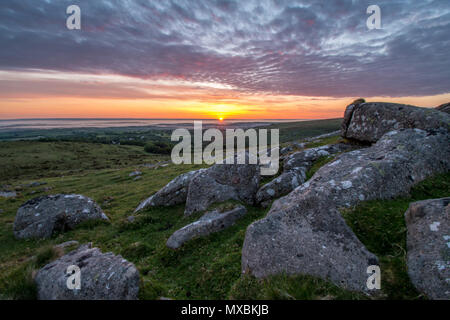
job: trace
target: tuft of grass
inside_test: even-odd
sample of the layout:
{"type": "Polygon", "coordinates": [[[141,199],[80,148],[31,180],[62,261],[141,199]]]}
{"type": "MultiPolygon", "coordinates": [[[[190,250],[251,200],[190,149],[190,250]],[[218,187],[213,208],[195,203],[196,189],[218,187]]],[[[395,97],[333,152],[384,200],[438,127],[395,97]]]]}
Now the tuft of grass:
{"type": "Polygon", "coordinates": [[[315,161],[314,162],[310,169],[306,172],[306,180],[309,180],[321,167],[330,162],[337,156],[335,155],[332,155],[328,156],[322,156],[315,161]]]}
{"type": "Polygon", "coordinates": [[[0,291],[0,299],[5,300],[35,300],[37,295],[37,290],[36,286],[34,282],[33,275],[35,271],[33,264],[32,263],[21,265],[10,270],[5,274],[0,277],[0,288],[3,288],[0,291]]]}
{"type": "Polygon", "coordinates": [[[347,223],[367,249],[378,256],[380,260],[382,276],[382,291],[386,294],[388,299],[415,299],[423,297],[416,290],[411,283],[407,274],[406,255],[406,233],[407,229],[405,223],[404,214],[412,202],[433,198],[441,198],[450,195],[450,173],[444,173],[428,178],[412,188],[409,196],[396,198],[391,200],[380,200],[366,201],[351,209],[341,209],[341,212],[347,223]]]}
{"type": "Polygon", "coordinates": [[[333,136],[322,138],[317,141],[310,142],[306,144],[305,148],[314,148],[330,144],[341,143],[347,143],[347,140],[338,135],[334,135],[336,136],[333,136]]]}
{"type": "Polygon", "coordinates": [[[49,245],[39,249],[35,257],[34,261],[34,265],[36,268],[40,268],[44,266],[50,262],[58,258],[63,252],[56,250],[53,246],[49,245]]]}
{"type": "Polygon", "coordinates": [[[220,213],[223,213],[232,210],[242,204],[238,201],[233,200],[230,200],[219,203],[215,203],[210,206],[207,211],[212,211],[216,210],[220,213]]]}
{"type": "Polygon", "coordinates": [[[303,275],[290,276],[286,275],[281,275],[271,276],[265,279],[257,279],[251,276],[243,275],[239,280],[235,282],[229,293],[229,299],[236,299],[265,300],[340,300],[367,299],[364,295],[350,292],[340,288],[329,282],[314,277],[303,275]]]}
{"type": "Polygon", "coordinates": [[[316,120],[295,122],[277,123],[264,128],[271,129],[275,129],[275,128],[280,130],[280,134],[279,138],[281,143],[300,140],[309,137],[317,136],[339,130],[343,119],[326,119],[324,120],[316,120]]]}
{"type": "Polygon", "coordinates": [[[47,264],[59,257],[62,254],[52,246],[47,245],[39,249],[36,255],[27,260],[26,262],[12,268],[4,275],[0,276],[0,288],[2,288],[0,295],[0,299],[25,300],[35,300],[36,298],[37,290],[34,278],[36,272],[47,264]]]}

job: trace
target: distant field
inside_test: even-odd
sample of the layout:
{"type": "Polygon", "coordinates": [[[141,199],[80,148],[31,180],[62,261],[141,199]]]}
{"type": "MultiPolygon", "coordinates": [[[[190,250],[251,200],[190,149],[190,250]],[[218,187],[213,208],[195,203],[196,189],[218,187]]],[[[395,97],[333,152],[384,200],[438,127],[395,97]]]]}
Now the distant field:
{"type": "MultiPolygon", "coordinates": [[[[79,130],[73,129],[37,130],[25,131],[17,135],[17,139],[26,139],[22,141],[6,141],[0,142],[0,182],[21,177],[35,178],[65,174],[69,175],[89,170],[116,168],[168,160],[169,156],[152,154],[145,152],[143,147],[146,143],[159,141],[170,143],[170,131],[129,128],[92,128],[79,130]],[[27,140],[31,137],[41,136],[41,140],[27,140]]],[[[341,119],[330,119],[299,122],[273,124],[267,129],[280,128],[280,143],[297,140],[338,130],[340,126],[341,119]]],[[[0,139],[11,139],[16,133],[0,133],[0,139]]]]}
{"type": "Polygon", "coordinates": [[[285,123],[278,123],[267,127],[265,127],[269,129],[274,128],[280,128],[280,143],[298,140],[308,137],[316,136],[334,131],[339,130],[343,119],[338,119],[334,119],[318,120],[297,122],[285,123]]]}

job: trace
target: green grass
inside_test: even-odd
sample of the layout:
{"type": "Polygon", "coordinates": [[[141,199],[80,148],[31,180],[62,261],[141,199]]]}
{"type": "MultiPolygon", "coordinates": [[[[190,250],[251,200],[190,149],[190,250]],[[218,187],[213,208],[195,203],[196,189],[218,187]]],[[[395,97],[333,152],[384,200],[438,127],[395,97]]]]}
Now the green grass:
{"type": "Polygon", "coordinates": [[[388,299],[414,299],[422,297],[415,289],[410,282],[407,274],[406,263],[406,227],[404,218],[404,214],[411,202],[434,198],[440,198],[449,196],[450,192],[450,173],[445,173],[427,179],[416,186],[412,189],[409,197],[400,197],[393,200],[383,200],[369,201],[365,202],[351,210],[342,210],[343,215],[349,225],[361,241],[365,244],[368,249],[379,257],[381,263],[382,279],[382,288],[388,299]]]}
{"type": "Polygon", "coordinates": [[[276,128],[280,129],[280,143],[300,140],[308,137],[312,137],[339,130],[343,119],[327,119],[325,120],[317,120],[297,122],[279,123],[268,126],[265,128],[270,129],[276,128]]]}
{"type": "MultiPolygon", "coordinates": [[[[129,223],[126,218],[143,198],[156,191],[169,180],[188,169],[194,169],[170,165],[168,167],[145,171],[141,180],[137,182],[128,177],[129,168],[117,171],[103,170],[94,175],[76,176],[49,179],[49,184],[54,187],[55,192],[82,192],[102,204],[108,194],[108,204],[103,208],[111,219],[110,223],[86,223],[71,232],[55,235],[52,239],[38,241],[13,239],[12,224],[17,207],[28,198],[0,200],[0,205],[5,211],[0,217],[0,291],[5,299],[32,299],[36,291],[30,277],[40,266],[55,257],[50,248],[55,244],[75,239],[81,243],[92,242],[104,252],[110,251],[121,255],[135,264],[140,272],[142,280],[140,299],[155,299],[162,296],[178,299],[221,299],[232,298],[255,299],[364,299],[364,296],[342,290],[325,281],[306,276],[287,277],[282,275],[261,280],[246,276],[241,277],[241,250],[247,226],[252,222],[265,216],[266,210],[249,207],[249,214],[225,231],[191,241],[175,252],[164,245],[169,236],[176,230],[198,218],[199,214],[187,218],[183,216],[184,206],[168,208],[152,208],[137,215],[134,223],[129,223]]],[[[403,215],[411,201],[448,195],[450,187],[450,178],[448,174],[427,179],[412,190],[411,196],[387,201],[368,201],[353,209],[342,213],[361,241],[380,258],[382,269],[382,286],[387,298],[402,299],[414,299],[420,297],[409,282],[405,268],[405,241],[406,231],[403,215]]]]}
{"type": "Polygon", "coordinates": [[[306,180],[308,180],[323,166],[329,162],[330,162],[337,156],[335,155],[332,155],[328,156],[322,156],[320,157],[315,161],[314,162],[310,169],[306,172],[306,180]]]}
{"type": "MultiPolygon", "coordinates": [[[[404,219],[404,214],[411,202],[432,198],[444,197],[450,195],[450,172],[429,178],[414,187],[408,197],[401,197],[391,200],[366,201],[354,208],[341,211],[347,222],[361,241],[365,244],[368,249],[379,257],[381,266],[381,279],[382,293],[379,298],[386,299],[423,299],[424,297],[417,292],[409,280],[406,269],[406,227],[404,219]]],[[[244,276],[237,281],[230,292],[230,297],[240,299],[368,299],[365,296],[340,289],[329,283],[322,280],[306,276],[290,276],[281,275],[269,277],[263,280],[259,280],[252,277],[244,276]]]]}
{"type": "MultiPolygon", "coordinates": [[[[194,240],[176,251],[166,248],[165,243],[173,232],[198,218],[200,213],[187,218],[183,215],[184,207],[152,208],[137,214],[133,224],[125,219],[132,214],[139,202],[157,191],[169,181],[180,174],[201,167],[192,165],[176,166],[172,164],[154,169],[139,167],[143,178],[135,182],[129,175],[141,163],[150,163],[162,160],[161,156],[145,154],[141,147],[103,145],[73,142],[0,142],[1,163],[8,166],[2,173],[12,188],[20,190],[18,197],[8,199],[0,198],[0,262],[0,299],[35,299],[37,292],[32,277],[38,269],[61,254],[53,249],[54,245],[71,240],[76,240],[82,243],[92,242],[103,251],[121,255],[136,265],[142,278],[140,299],[155,299],[162,296],[177,299],[224,299],[231,298],[254,299],[365,299],[366,297],[340,289],[326,281],[306,276],[287,276],[281,275],[263,280],[241,275],[241,252],[247,226],[266,215],[268,210],[256,207],[248,207],[248,214],[227,230],[194,240]],[[13,222],[17,210],[22,203],[36,196],[56,193],[80,193],[95,199],[110,218],[110,222],[88,222],[69,232],[54,235],[50,240],[16,240],[13,235],[13,222]],[[41,187],[28,187],[29,182],[42,178],[52,190],[46,190],[41,187]],[[98,164],[93,168],[93,160],[98,164]]],[[[382,274],[382,288],[386,299],[411,299],[422,298],[413,288],[406,274],[405,255],[406,230],[403,215],[411,201],[448,196],[450,192],[449,173],[427,179],[412,190],[410,196],[391,200],[366,202],[353,209],[342,211],[347,222],[367,248],[380,258],[382,274]]],[[[310,171],[310,175],[330,159],[323,158],[316,162],[310,171]]],[[[331,137],[319,142],[325,144],[330,143],[331,137]]],[[[216,207],[225,209],[230,204],[223,204],[216,207]]]]}
{"type": "Polygon", "coordinates": [[[253,277],[244,275],[234,284],[229,294],[229,298],[234,299],[267,300],[345,300],[368,299],[361,294],[351,292],[341,289],[329,282],[313,277],[302,275],[292,276],[282,275],[272,276],[265,279],[257,279],[253,277]]]}
{"type": "Polygon", "coordinates": [[[167,156],[147,154],[142,147],[136,146],[108,145],[108,144],[76,142],[49,142],[27,141],[18,141],[16,142],[0,142],[0,181],[5,182],[19,178],[39,178],[55,176],[64,174],[69,175],[78,174],[88,170],[96,170],[110,168],[120,168],[148,163],[154,163],[169,159],[167,156]]]}
{"type": "Polygon", "coordinates": [[[330,144],[343,143],[347,143],[348,141],[340,136],[338,135],[336,135],[334,136],[327,137],[323,138],[317,140],[319,141],[315,141],[307,143],[305,147],[308,148],[313,148],[322,146],[330,144]]]}

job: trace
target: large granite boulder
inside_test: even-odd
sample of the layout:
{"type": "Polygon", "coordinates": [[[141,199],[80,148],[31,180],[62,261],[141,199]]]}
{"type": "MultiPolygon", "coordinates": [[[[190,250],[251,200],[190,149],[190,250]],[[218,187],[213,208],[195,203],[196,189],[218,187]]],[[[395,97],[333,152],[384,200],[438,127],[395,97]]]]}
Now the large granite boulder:
{"type": "Polygon", "coordinates": [[[271,209],[265,218],[250,225],[247,230],[242,252],[242,271],[260,277],[282,273],[293,274],[307,274],[329,280],[342,287],[352,290],[367,292],[367,267],[377,264],[376,257],[363,246],[346,224],[338,210],[342,207],[355,205],[361,201],[373,199],[388,199],[408,192],[413,185],[433,174],[448,171],[450,167],[450,153],[449,134],[445,132],[436,132],[432,133],[417,129],[405,129],[407,130],[389,132],[371,147],[341,154],[332,162],[319,169],[309,181],[298,187],[288,195],[275,201],[271,209]]]}
{"type": "Polygon", "coordinates": [[[82,246],[78,249],[45,266],[37,272],[35,279],[37,285],[38,295],[38,299],[43,300],[136,300],[138,296],[140,279],[138,271],[133,264],[122,258],[111,253],[107,253],[103,254],[98,248],[91,248],[91,244],[82,246]],[[67,283],[71,281],[71,274],[67,271],[70,266],[78,266],[80,273],[80,289],[69,289],[67,283]]]}
{"type": "Polygon", "coordinates": [[[377,141],[386,133],[390,131],[408,128],[416,128],[425,130],[442,128],[450,132],[450,115],[444,112],[440,112],[434,109],[423,108],[407,105],[391,103],[371,102],[367,103],[352,104],[348,106],[345,112],[341,131],[341,135],[346,138],[372,143],[377,141]]]}
{"type": "Polygon", "coordinates": [[[176,249],[182,246],[186,242],[195,238],[208,235],[217,232],[221,231],[233,225],[236,221],[247,213],[245,206],[239,206],[227,212],[220,212],[216,210],[205,214],[198,220],[176,231],[168,240],[166,246],[172,249],[176,249]]]}
{"type": "Polygon", "coordinates": [[[205,169],[200,169],[183,174],[174,179],[170,182],[164,187],[156,193],[150,197],[140,203],[134,212],[137,212],[147,207],[167,206],[171,206],[180,204],[185,203],[187,197],[187,193],[189,184],[194,176],[200,172],[201,172],[205,169]]]}
{"type": "Polygon", "coordinates": [[[279,197],[287,194],[306,181],[306,174],[316,161],[322,157],[330,156],[342,152],[348,151],[353,149],[360,148],[359,146],[346,143],[337,143],[304,150],[290,154],[284,161],[284,170],[281,175],[261,187],[256,194],[256,202],[264,207],[270,204],[270,201],[279,197]]]}
{"type": "Polygon", "coordinates": [[[43,196],[32,199],[25,203],[18,209],[14,223],[14,233],[15,237],[20,239],[31,238],[50,238],[54,232],[62,232],[66,230],[74,229],[79,224],[88,220],[108,220],[107,216],[93,200],[83,195],[72,194],[68,195],[62,194],[57,195],[43,196]]]}
{"type": "Polygon", "coordinates": [[[450,299],[450,198],[442,198],[422,201],[411,203],[405,214],[405,218],[407,227],[407,257],[408,273],[412,282],[419,291],[425,294],[432,299],[450,299]]]}
{"type": "Polygon", "coordinates": [[[260,181],[260,169],[259,165],[253,164],[216,164],[211,167],[200,172],[192,178],[188,188],[185,211],[185,215],[189,215],[196,212],[200,212],[208,209],[211,204],[223,202],[229,200],[234,200],[241,201],[247,204],[251,205],[255,204],[255,197],[260,181]]]}

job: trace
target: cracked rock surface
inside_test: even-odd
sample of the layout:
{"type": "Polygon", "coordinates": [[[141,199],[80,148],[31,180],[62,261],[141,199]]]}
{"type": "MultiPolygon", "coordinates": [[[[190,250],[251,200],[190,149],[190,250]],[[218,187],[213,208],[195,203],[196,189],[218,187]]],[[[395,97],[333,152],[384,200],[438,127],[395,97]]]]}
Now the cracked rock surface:
{"type": "Polygon", "coordinates": [[[407,227],[407,257],[408,273],[412,282],[419,291],[426,294],[430,299],[450,299],[450,198],[425,200],[411,203],[405,214],[405,218],[407,227]]]}

